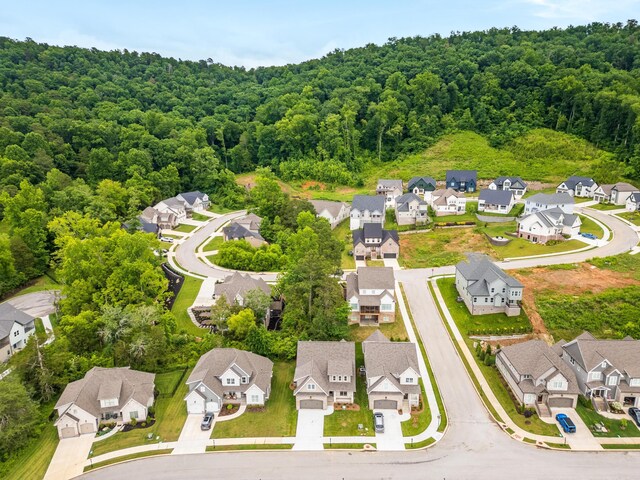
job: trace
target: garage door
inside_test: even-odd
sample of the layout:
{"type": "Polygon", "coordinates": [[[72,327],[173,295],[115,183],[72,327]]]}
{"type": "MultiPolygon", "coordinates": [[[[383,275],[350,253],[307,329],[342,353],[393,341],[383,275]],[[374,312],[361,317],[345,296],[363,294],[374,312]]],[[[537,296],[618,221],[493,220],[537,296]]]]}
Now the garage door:
{"type": "Polygon", "coordinates": [[[559,408],[569,408],[573,407],[573,399],[569,398],[563,398],[557,397],[559,398],[550,398],[548,401],[548,406],[554,408],[552,407],[559,408]]]}
{"type": "Polygon", "coordinates": [[[397,401],[393,400],[375,400],[374,403],[374,409],[397,409],[397,401]]]}
{"type": "Polygon", "coordinates": [[[355,258],[357,260],[363,261],[365,260],[365,256],[363,255],[356,255],[355,258]]]}
{"type": "Polygon", "coordinates": [[[397,256],[397,254],[395,253],[385,253],[383,256],[383,258],[396,258],[397,256]]]}
{"type": "Polygon", "coordinates": [[[77,436],[76,429],[73,427],[68,427],[61,429],[61,438],[70,438],[75,437],[77,436]]]}
{"type": "Polygon", "coordinates": [[[300,409],[321,409],[323,408],[323,404],[322,400],[301,400],[300,403],[300,409]]]}
{"type": "Polygon", "coordinates": [[[96,431],[96,430],[95,426],[91,423],[85,423],[80,425],[80,433],[83,434],[88,433],[92,433],[96,431]]]}

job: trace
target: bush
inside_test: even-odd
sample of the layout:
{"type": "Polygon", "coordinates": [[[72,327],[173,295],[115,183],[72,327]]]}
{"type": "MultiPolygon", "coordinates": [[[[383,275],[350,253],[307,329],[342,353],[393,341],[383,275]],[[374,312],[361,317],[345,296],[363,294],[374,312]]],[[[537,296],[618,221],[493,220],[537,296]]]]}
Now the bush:
{"type": "Polygon", "coordinates": [[[620,421],[620,427],[623,431],[624,430],[626,429],[628,424],[628,420],[626,418],[622,418],[620,421]]]}
{"type": "Polygon", "coordinates": [[[529,418],[533,416],[535,412],[532,408],[527,408],[523,410],[523,415],[526,417],[524,418],[529,418]]]}
{"type": "Polygon", "coordinates": [[[234,406],[232,404],[228,404],[226,407],[227,410],[232,410],[234,406]]]}
{"type": "Polygon", "coordinates": [[[147,425],[146,421],[144,422],[142,422],[141,425],[142,428],[145,428],[147,425]]]}
{"type": "Polygon", "coordinates": [[[155,417],[155,408],[154,406],[150,406],[149,408],[148,406],[148,415],[151,417],[155,417]]]}
{"type": "Polygon", "coordinates": [[[137,420],[136,418],[131,418],[130,423],[130,425],[135,427],[136,426],[138,421],[137,420]]]}

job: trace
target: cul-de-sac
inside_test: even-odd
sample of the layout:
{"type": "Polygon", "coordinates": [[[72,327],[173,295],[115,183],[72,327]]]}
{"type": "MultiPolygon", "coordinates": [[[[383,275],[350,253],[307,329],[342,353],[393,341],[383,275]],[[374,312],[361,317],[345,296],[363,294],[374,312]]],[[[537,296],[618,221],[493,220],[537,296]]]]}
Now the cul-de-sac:
{"type": "MultiPolygon", "coordinates": [[[[493,478],[639,478],[640,457],[640,26],[632,19],[622,23],[496,28],[397,38],[314,54],[302,62],[280,50],[282,61],[197,59],[173,58],[171,50],[149,53],[150,46],[125,49],[77,35],[78,47],[32,35],[24,41],[0,36],[0,477],[9,480],[244,478],[258,479],[493,478]]],[[[366,14],[393,23],[396,10],[388,6],[366,14]]],[[[161,1],[149,21],[161,26],[168,7],[161,1]]],[[[276,5],[263,21],[281,11],[280,21],[297,24],[276,5]]],[[[225,5],[218,21],[235,9],[225,5]]],[[[319,26],[308,24],[309,39],[319,26]]]]}

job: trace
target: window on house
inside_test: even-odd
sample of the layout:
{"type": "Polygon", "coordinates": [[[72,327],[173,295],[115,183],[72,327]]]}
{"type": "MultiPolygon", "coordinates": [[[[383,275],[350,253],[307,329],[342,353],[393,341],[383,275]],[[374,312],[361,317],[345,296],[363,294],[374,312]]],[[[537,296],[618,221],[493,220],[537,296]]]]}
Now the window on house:
{"type": "Polygon", "coordinates": [[[560,389],[564,387],[564,382],[562,381],[555,381],[551,383],[551,387],[554,389],[560,389]]]}
{"type": "Polygon", "coordinates": [[[235,383],[235,379],[233,378],[226,378],[226,385],[234,385],[235,383]]]}
{"type": "Polygon", "coordinates": [[[248,377],[244,376],[242,377],[241,378],[241,383],[243,384],[247,384],[248,382],[248,377]]]}
{"type": "Polygon", "coordinates": [[[607,385],[612,386],[613,386],[617,385],[618,381],[618,376],[609,376],[607,380],[607,385]]]}
{"type": "Polygon", "coordinates": [[[131,411],[130,414],[130,418],[133,419],[137,419],[139,418],[138,413],[138,411],[131,411]]]}
{"type": "Polygon", "coordinates": [[[309,389],[307,390],[315,390],[315,384],[311,383],[309,383],[307,388],[309,389]]]}
{"type": "Polygon", "coordinates": [[[491,293],[494,293],[495,292],[495,288],[491,288],[491,293]]]}
{"type": "Polygon", "coordinates": [[[632,386],[640,386],[640,378],[632,378],[631,380],[630,378],[629,385],[632,386]]]}
{"type": "Polygon", "coordinates": [[[259,396],[260,395],[251,395],[250,398],[250,402],[253,403],[258,403],[260,401],[259,396]]]}
{"type": "Polygon", "coordinates": [[[405,379],[405,383],[409,383],[410,384],[414,382],[414,379],[410,377],[408,377],[405,379]]]}
{"type": "Polygon", "coordinates": [[[340,391],[339,394],[340,397],[346,397],[348,396],[348,392],[346,391],[340,391]]]}
{"type": "Polygon", "coordinates": [[[601,380],[602,378],[602,372],[591,372],[590,375],[591,379],[594,380],[601,380]]]}
{"type": "Polygon", "coordinates": [[[475,296],[473,299],[473,303],[477,303],[477,299],[475,296]]]}

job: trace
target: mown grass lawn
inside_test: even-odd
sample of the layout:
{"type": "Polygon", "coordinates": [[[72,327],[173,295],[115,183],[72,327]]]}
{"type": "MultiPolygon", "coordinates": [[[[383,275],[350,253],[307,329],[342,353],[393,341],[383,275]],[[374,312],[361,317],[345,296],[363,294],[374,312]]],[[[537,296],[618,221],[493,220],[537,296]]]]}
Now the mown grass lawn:
{"type": "Polygon", "coordinates": [[[382,260],[367,260],[366,263],[368,267],[384,267],[384,261],[382,260]]]}
{"type": "Polygon", "coordinates": [[[187,224],[181,224],[176,227],[172,229],[175,231],[186,233],[189,233],[196,229],[197,227],[198,226],[187,224]]]}
{"type": "Polygon", "coordinates": [[[625,213],[616,214],[616,216],[620,217],[629,221],[635,225],[640,226],[640,212],[623,212],[625,213]]]}
{"type": "Polygon", "coordinates": [[[378,329],[388,338],[397,341],[408,341],[408,337],[405,326],[400,313],[399,309],[396,309],[396,322],[388,323],[384,323],[377,326],[368,326],[350,325],[350,337],[352,341],[358,342],[362,342],[378,329]]]}
{"type": "Polygon", "coordinates": [[[215,236],[217,237],[212,237],[204,246],[202,250],[205,252],[213,251],[217,250],[221,247],[224,242],[224,237],[220,236],[215,236]]]}
{"type": "MultiPolygon", "coordinates": [[[[128,432],[119,432],[104,440],[94,443],[92,447],[94,457],[113,451],[140,445],[159,443],[155,437],[159,437],[161,442],[171,442],[177,440],[187,418],[187,412],[184,398],[188,392],[188,388],[185,382],[181,381],[174,394],[169,397],[159,396],[155,402],[156,423],[151,427],[132,430],[128,432]],[[152,439],[147,439],[150,433],[152,439]]],[[[163,388],[171,388],[171,382],[175,382],[177,374],[173,372],[166,374],[159,374],[160,380],[159,385],[163,388]]],[[[187,379],[190,372],[185,372],[183,380],[187,379]]]]}
{"type": "Polygon", "coordinates": [[[295,362],[274,362],[271,395],[264,408],[254,411],[248,409],[239,417],[232,420],[216,423],[212,432],[212,438],[261,437],[284,437],[295,436],[297,421],[297,412],[293,392],[290,387],[294,374],[295,362]]]}
{"type": "Polygon", "coordinates": [[[23,450],[15,457],[7,461],[4,465],[0,465],[0,477],[4,480],[42,479],[45,474],[59,442],[57,428],[51,423],[47,423],[39,437],[23,450]]]}
{"type": "Polygon", "coordinates": [[[135,453],[121,456],[100,462],[97,462],[84,468],[84,472],[90,471],[96,468],[104,467],[110,465],[134,459],[152,456],[161,455],[166,455],[171,453],[174,449],[162,449],[158,450],[153,450],[135,453]]]}
{"type": "Polygon", "coordinates": [[[583,215],[579,215],[580,219],[582,223],[580,227],[580,233],[590,233],[594,235],[598,238],[602,238],[604,232],[602,228],[594,221],[590,218],[583,215]]]}
{"type": "Polygon", "coordinates": [[[411,412],[411,418],[401,423],[402,432],[404,437],[418,435],[426,429],[431,421],[432,415],[428,405],[423,382],[423,378],[419,379],[421,394],[422,410],[419,412],[411,412]]]}
{"type": "Polygon", "coordinates": [[[213,203],[211,203],[208,209],[209,212],[211,212],[219,214],[225,214],[234,211],[234,209],[230,209],[213,203]]]}
{"type": "Polygon", "coordinates": [[[593,205],[587,208],[592,208],[596,210],[605,211],[620,209],[625,208],[625,206],[623,205],[617,205],[609,203],[598,203],[594,205],[593,205]]]}
{"type": "Polygon", "coordinates": [[[193,212],[191,219],[198,221],[208,221],[212,219],[212,217],[198,213],[193,212]]]}
{"type": "Polygon", "coordinates": [[[187,312],[187,308],[191,307],[197,296],[203,281],[202,279],[184,275],[184,282],[172,307],[172,311],[175,315],[178,328],[178,331],[184,330],[188,333],[198,336],[202,336],[207,334],[207,330],[200,328],[193,323],[187,312]]]}
{"type": "Polygon", "coordinates": [[[344,242],[344,246],[341,261],[341,268],[344,270],[351,270],[355,269],[355,260],[353,256],[348,254],[353,248],[352,237],[350,227],[349,219],[345,219],[332,231],[335,238],[344,242]]]}
{"type": "Polygon", "coordinates": [[[624,418],[628,424],[623,430],[621,421],[608,418],[601,415],[594,410],[590,405],[585,407],[583,398],[576,407],[576,411],[595,437],[640,437],[640,432],[631,418],[627,415],[621,415],[620,418],[624,418]],[[600,423],[604,425],[608,432],[597,432],[592,428],[596,423],[600,423]]]}
{"type": "Polygon", "coordinates": [[[173,371],[156,374],[155,380],[155,384],[156,388],[160,393],[162,395],[172,395],[177,389],[178,385],[182,380],[186,380],[185,370],[175,370],[173,371]]]}
{"type": "MultiPolygon", "coordinates": [[[[368,396],[366,390],[366,379],[357,373],[356,376],[356,389],[354,401],[360,406],[360,411],[342,410],[336,403],[334,413],[324,418],[324,436],[371,436],[375,435],[373,420],[373,413],[370,409],[368,403],[368,396]],[[363,425],[363,430],[358,429],[358,425],[363,425]]],[[[364,365],[364,357],[361,343],[356,343],[356,371],[360,365],[364,365]]]]}

